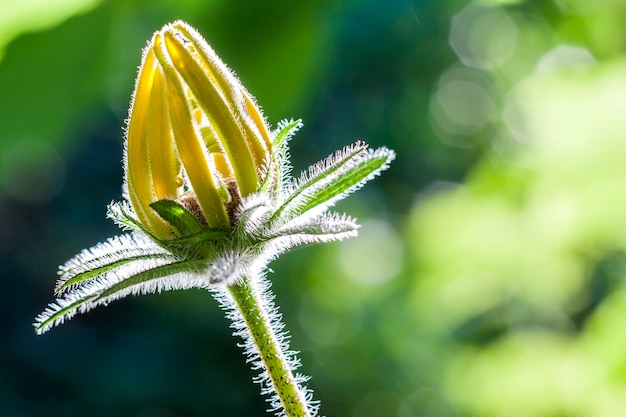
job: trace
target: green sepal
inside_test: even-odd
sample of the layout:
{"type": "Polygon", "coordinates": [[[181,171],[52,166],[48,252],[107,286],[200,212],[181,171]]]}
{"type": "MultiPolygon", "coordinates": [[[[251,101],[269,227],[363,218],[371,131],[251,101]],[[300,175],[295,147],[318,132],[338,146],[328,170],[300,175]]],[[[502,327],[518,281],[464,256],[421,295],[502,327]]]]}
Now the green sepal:
{"type": "Polygon", "coordinates": [[[154,236],[149,232],[145,228],[137,218],[128,202],[124,201],[122,202],[113,202],[108,205],[107,210],[107,217],[111,219],[124,230],[133,230],[140,231],[150,236],[154,236]]]}
{"type": "MultiPolygon", "coordinates": [[[[103,299],[110,297],[115,297],[117,293],[135,285],[141,284],[145,284],[151,281],[179,273],[190,272],[195,270],[200,271],[207,266],[206,261],[194,259],[176,262],[159,266],[146,270],[140,272],[130,277],[112,285],[99,292],[90,294],[86,293],[78,297],[51,314],[44,320],[36,324],[35,328],[38,332],[42,332],[56,321],[81,309],[90,309],[103,302],[103,299]]],[[[155,291],[145,290],[146,293],[155,291]]]]}
{"type": "Polygon", "coordinates": [[[292,213],[290,217],[295,217],[303,213],[311,207],[311,200],[318,201],[317,194],[324,191],[319,189],[320,185],[331,179],[328,185],[324,185],[320,188],[328,187],[332,187],[342,182],[343,176],[339,176],[342,170],[351,171],[346,169],[350,164],[354,164],[357,159],[364,154],[368,145],[362,142],[358,142],[350,147],[344,148],[343,154],[330,164],[329,168],[320,170],[298,185],[297,189],[291,194],[275,212],[272,216],[272,220],[279,218],[286,211],[292,213]],[[302,196],[306,196],[306,209],[303,209],[303,204],[292,204],[302,196]]]}
{"type": "Polygon", "coordinates": [[[55,290],[55,294],[59,295],[67,289],[90,279],[95,278],[126,264],[136,261],[151,259],[165,258],[167,255],[151,254],[142,255],[133,257],[125,258],[109,263],[109,264],[82,272],[75,275],[70,278],[57,288],[55,290]]]}
{"type": "Polygon", "coordinates": [[[278,149],[282,147],[291,137],[296,131],[302,127],[302,119],[297,119],[297,120],[286,123],[282,126],[276,134],[272,145],[274,149],[278,149]]]}
{"type": "Polygon", "coordinates": [[[97,295],[91,295],[75,300],[71,303],[69,303],[48,316],[46,319],[36,324],[35,327],[36,331],[41,334],[46,331],[44,329],[48,328],[53,325],[55,321],[72,312],[78,310],[82,306],[87,304],[93,301],[97,298],[97,295]]]}
{"type": "Polygon", "coordinates": [[[200,220],[184,207],[175,201],[169,200],[160,200],[149,205],[151,208],[180,233],[180,235],[184,237],[198,233],[207,228],[200,220]]]}
{"type": "Polygon", "coordinates": [[[279,188],[284,168],[283,166],[286,159],[288,141],[302,126],[302,121],[300,119],[287,122],[285,121],[281,123],[272,143],[273,153],[268,163],[267,172],[259,188],[259,192],[265,191],[273,185],[279,188]]]}
{"type": "Polygon", "coordinates": [[[230,235],[231,231],[223,229],[212,229],[206,228],[197,233],[179,238],[164,240],[160,240],[159,243],[166,247],[179,247],[192,246],[203,243],[212,242],[218,242],[225,239],[230,235]]]}
{"type": "Polygon", "coordinates": [[[308,197],[305,204],[299,207],[297,211],[303,213],[327,202],[345,193],[349,193],[385,168],[389,162],[390,158],[393,158],[393,154],[383,148],[371,153],[354,166],[342,173],[333,181],[323,187],[319,187],[312,192],[308,197]]]}
{"type": "Polygon", "coordinates": [[[153,280],[162,278],[179,273],[189,272],[195,270],[200,270],[207,267],[207,263],[203,260],[199,260],[194,259],[190,260],[186,260],[160,266],[140,272],[128,278],[121,281],[102,291],[94,300],[96,302],[110,296],[114,296],[118,292],[135,285],[146,283],[153,280]]]}

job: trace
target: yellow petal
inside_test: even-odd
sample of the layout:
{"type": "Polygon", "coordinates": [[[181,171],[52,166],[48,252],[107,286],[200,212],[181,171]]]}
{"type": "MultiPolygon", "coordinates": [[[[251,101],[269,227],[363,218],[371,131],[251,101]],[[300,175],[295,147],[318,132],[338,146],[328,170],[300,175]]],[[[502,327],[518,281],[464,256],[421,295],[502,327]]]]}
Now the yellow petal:
{"type": "MultiPolygon", "coordinates": [[[[170,66],[164,68],[166,83],[166,92],[169,105],[169,114],[171,118],[172,129],[177,151],[199,205],[204,215],[208,226],[214,228],[227,228],[231,225],[223,203],[219,194],[215,176],[212,170],[209,154],[198,128],[194,123],[193,115],[189,103],[185,99],[187,92],[178,75],[170,66]]],[[[158,34],[155,38],[155,52],[159,60],[165,61],[162,35],[158,34]]]]}
{"type": "Polygon", "coordinates": [[[256,191],[259,181],[260,166],[256,161],[263,161],[266,156],[254,157],[263,152],[263,146],[257,148],[257,142],[261,141],[260,137],[251,133],[256,127],[247,112],[243,87],[201,37],[193,30],[178,23],[175,30],[166,28],[163,33],[167,52],[172,64],[193,93],[212,125],[220,143],[227,155],[241,195],[245,196],[256,191]]]}
{"type": "Polygon", "coordinates": [[[245,106],[246,110],[245,114],[250,116],[250,121],[245,120],[243,124],[245,134],[252,152],[258,170],[263,168],[272,152],[272,146],[269,131],[264,119],[253,99],[246,91],[243,91],[245,106]]]}
{"type": "Polygon", "coordinates": [[[169,107],[165,90],[165,81],[163,72],[159,65],[154,75],[153,88],[148,123],[150,140],[149,141],[150,169],[153,180],[154,193],[157,201],[163,199],[175,200],[178,196],[180,165],[174,146],[174,140],[169,112],[169,107]]]}
{"type": "Polygon", "coordinates": [[[159,130],[149,125],[151,111],[156,111],[153,107],[163,92],[153,87],[158,66],[153,49],[146,49],[137,78],[134,95],[132,100],[126,138],[126,180],[130,202],[140,221],[148,231],[160,238],[165,238],[171,236],[171,229],[148,205],[155,201],[153,180],[149,167],[151,167],[149,145],[153,135],[159,130]]]}
{"type": "Polygon", "coordinates": [[[229,104],[242,117],[239,121],[242,125],[247,141],[254,154],[256,149],[263,151],[254,155],[255,161],[265,162],[266,158],[272,153],[272,145],[268,127],[258,107],[253,99],[231,70],[227,67],[199,33],[195,29],[179,19],[171,25],[188,41],[190,41],[202,62],[207,69],[208,75],[216,80],[229,104]]]}

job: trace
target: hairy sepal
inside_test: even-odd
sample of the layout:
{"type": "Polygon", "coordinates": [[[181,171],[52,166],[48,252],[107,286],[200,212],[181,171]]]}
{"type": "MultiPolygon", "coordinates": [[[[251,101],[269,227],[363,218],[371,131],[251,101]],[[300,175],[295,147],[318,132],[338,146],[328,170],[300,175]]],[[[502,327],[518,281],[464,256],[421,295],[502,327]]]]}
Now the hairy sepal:
{"type": "Polygon", "coordinates": [[[285,189],[282,203],[272,216],[272,220],[277,221],[283,221],[292,219],[302,214],[306,210],[303,210],[320,189],[325,187],[334,182],[339,180],[342,174],[357,164],[360,158],[364,156],[368,145],[363,142],[356,142],[355,144],[345,147],[341,150],[330,155],[325,159],[312,166],[295,181],[289,184],[285,189]]]}
{"type": "Polygon", "coordinates": [[[298,219],[284,225],[276,230],[266,244],[270,247],[273,257],[277,256],[295,247],[308,244],[329,242],[343,240],[348,238],[357,236],[359,226],[354,218],[343,214],[339,214],[332,212],[328,212],[304,223],[300,223],[298,219]]]}
{"type": "Polygon", "coordinates": [[[327,182],[322,186],[309,187],[303,200],[297,210],[301,214],[313,209],[324,209],[333,205],[336,201],[341,199],[359,189],[366,183],[374,178],[389,167],[389,163],[395,158],[395,153],[387,148],[380,148],[376,150],[370,150],[356,157],[353,163],[348,167],[337,174],[335,179],[327,182]]]}
{"type": "Polygon", "coordinates": [[[133,263],[152,260],[159,260],[165,262],[172,262],[177,261],[171,254],[156,244],[150,238],[140,233],[136,232],[114,237],[89,249],[82,251],[59,268],[60,277],[56,285],[55,291],[56,295],[60,295],[80,284],[99,277],[111,272],[124,268],[133,263]]]}
{"type": "Polygon", "coordinates": [[[206,261],[202,260],[188,260],[165,263],[159,260],[153,259],[138,262],[108,272],[84,283],[49,305],[44,312],[37,316],[34,325],[38,334],[42,334],[54,326],[62,323],[71,318],[77,313],[84,313],[99,305],[105,305],[114,300],[130,295],[149,294],[163,291],[194,288],[208,288],[209,284],[205,272],[207,268],[206,261]]]}
{"type": "MultiPolygon", "coordinates": [[[[107,207],[107,218],[111,219],[120,228],[125,231],[140,231],[148,235],[152,236],[142,225],[132,207],[128,201],[128,197],[125,196],[126,200],[117,202],[113,201],[107,207]]],[[[125,187],[124,194],[127,194],[127,187],[125,187]]]]}
{"type": "Polygon", "coordinates": [[[291,166],[289,162],[289,150],[288,143],[293,136],[303,125],[301,119],[295,120],[284,120],[279,123],[277,129],[272,132],[273,140],[272,147],[274,151],[265,165],[265,171],[263,174],[263,181],[259,188],[259,192],[271,191],[274,196],[278,197],[283,184],[289,181],[289,176],[291,172],[291,166]]]}
{"type": "Polygon", "coordinates": [[[183,237],[195,234],[202,231],[205,227],[200,220],[179,203],[171,200],[160,200],[150,204],[150,207],[164,220],[177,230],[179,236],[183,237]]]}
{"type": "Polygon", "coordinates": [[[285,146],[298,130],[302,128],[303,124],[301,119],[293,120],[294,119],[289,120],[285,119],[280,122],[277,127],[273,133],[273,142],[272,146],[275,149],[285,146]]]}
{"type": "Polygon", "coordinates": [[[234,214],[237,233],[243,233],[254,237],[265,233],[266,224],[272,212],[273,207],[271,199],[265,193],[255,193],[243,199],[234,214]]]}
{"type": "MultiPolygon", "coordinates": [[[[306,182],[299,181],[300,185],[296,184],[296,188],[285,204],[283,210],[288,214],[281,216],[288,221],[302,217],[306,219],[315,217],[332,206],[339,200],[362,187],[365,183],[374,178],[389,167],[389,163],[395,158],[395,153],[387,148],[381,148],[376,150],[365,150],[356,154],[350,151],[350,158],[340,160],[337,167],[323,171],[321,176],[316,175],[317,166],[312,169],[313,173],[306,182]],[[321,178],[314,182],[313,178],[321,178]],[[331,175],[324,175],[329,171],[331,175]]],[[[328,158],[321,167],[333,163],[332,158],[328,158]]]]}

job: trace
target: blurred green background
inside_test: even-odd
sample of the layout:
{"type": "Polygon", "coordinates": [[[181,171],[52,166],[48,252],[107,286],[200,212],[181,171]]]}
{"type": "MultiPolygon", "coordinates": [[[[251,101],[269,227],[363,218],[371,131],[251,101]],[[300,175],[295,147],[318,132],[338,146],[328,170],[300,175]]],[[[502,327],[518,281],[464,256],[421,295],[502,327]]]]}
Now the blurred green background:
{"type": "Polygon", "coordinates": [[[51,300],[57,266],[82,249],[119,232],[104,216],[106,204],[121,197],[122,128],[141,50],[154,30],[180,17],[199,29],[262,105],[271,124],[290,117],[303,117],[306,126],[291,143],[296,171],[357,139],[397,150],[398,158],[387,173],[337,207],[359,217],[363,225],[359,239],[297,250],[272,264],[274,289],[292,337],[324,415],[351,417],[609,417],[626,416],[626,4],[621,0],[456,1],[392,0],[239,2],[187,0],[0,0],[0,260],[2,267],[0,369],[0,416],[116,416],[151,417],[200,416],[265,416],[265,404],[223,315],[207,292],[189,291],[126,299],[74,319],[39,338],[29,323],[51,300]]]}

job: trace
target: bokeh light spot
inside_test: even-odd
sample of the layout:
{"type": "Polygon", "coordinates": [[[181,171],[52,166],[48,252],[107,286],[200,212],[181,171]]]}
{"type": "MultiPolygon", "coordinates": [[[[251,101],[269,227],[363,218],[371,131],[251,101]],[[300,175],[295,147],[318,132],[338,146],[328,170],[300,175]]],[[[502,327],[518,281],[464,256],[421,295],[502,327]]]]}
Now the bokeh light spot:
{"type": "Polygon", "coordinates": [[[42,140],[23,140],[17,142],[8,148],[0,158],[0,182],[8,195],[16,200],[26,203],[38,204],[47,202],[62,190],[65,179],[66,165],[64,159],[52,145],[42,140]]]}
{"type": "Polygon", "coordinates": [[[441,84],[437,92],[437,97],[443,109],[452,121],[461,126],[467,127],[466,132],[480,128],[489,121],[494,110],[494,106],[490,96],[480,84],[474,82],[461,80],[451,80],[441,84]]]}
{"type": "MultiPolygon", "coordinates": [[[[469,136],[474,135],[494,118],[497,107],[489,91],[490,87],[488,81],[481,72],[473,69],[455,67],[445,72],[440,78],[430,104],[431,113],[433,120],[441,130],[448,134],[469,136]]],[[[456,146],[472,146],[474,138],[466,137],[460,144],[458,138],[454,140],[450,139],[445,135],[440,135],[440,139],[446,144],[456,146]]]]}
{"type": "Polygon", "coordinates": [[[462,9],[453,17],[449,39],[450,45],[463,63],[468,66],[477,68],[492,69],[506,61],[515,51],[518,32],[516,25],[506,12],[500,7],[481,6],[473,4],[462,9]]]}
{"type": "Polygon", "coordinates": [[[385,222],[380,220],[365,221],[359,232],[359,238],[346,241],[339,246],[339,254],[338,259],[339,267],[350,280],[362,284],[373,286],[383,285],[393,279],[400,271],[404,257],[404,245],[398,234],[385,222]]]}
{"type": "Polygon", "coordinates": [[[580,47],[568,45],[559,45],[549,51],[540,58],[537,65],[537,72],[542,73],[546,73],[567,70],[582,71],[594,65],[596,60],[589,50],[580,47]]]}

